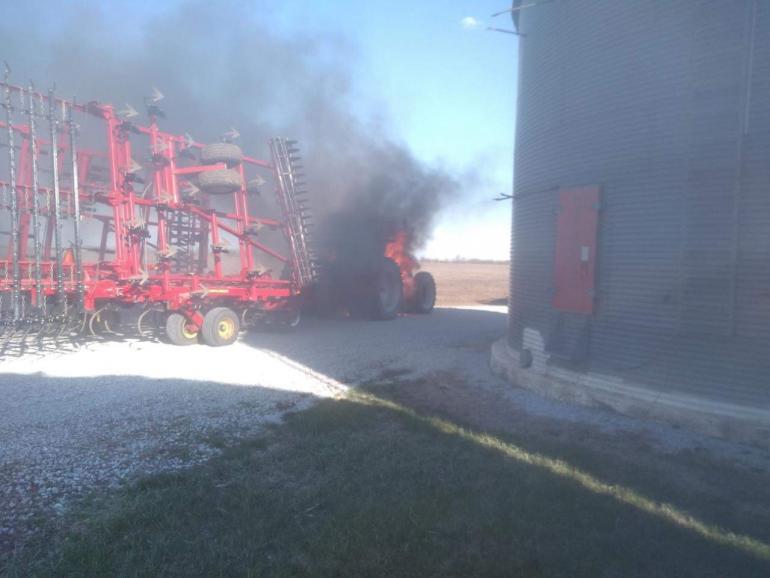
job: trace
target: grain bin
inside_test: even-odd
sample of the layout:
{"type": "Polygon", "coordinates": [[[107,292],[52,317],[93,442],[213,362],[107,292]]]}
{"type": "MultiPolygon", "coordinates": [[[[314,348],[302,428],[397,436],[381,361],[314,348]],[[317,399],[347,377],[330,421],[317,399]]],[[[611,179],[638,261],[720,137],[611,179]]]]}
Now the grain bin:
{"type": "Polygon", "coordinates": [[[678,0],[619,2],[615,0],[553,0],[512,12],[519,33],[519,84],[514,176],[512,261],[508,336],[494,347],[493,365],[520,385],[585,403],[608,404],[624,412],[658,417],[720,434],[768,443],[770,428],[770,3],[762,0],[678,0]]]}

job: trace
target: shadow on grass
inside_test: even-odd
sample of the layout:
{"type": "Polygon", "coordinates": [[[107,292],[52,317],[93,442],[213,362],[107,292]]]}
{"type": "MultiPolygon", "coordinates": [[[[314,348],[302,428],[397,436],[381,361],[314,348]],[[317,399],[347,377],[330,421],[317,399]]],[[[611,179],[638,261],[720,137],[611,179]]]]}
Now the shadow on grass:
{"type": "Polygon", "coordinates": [[[670,505],[657,503],[632,489],[609,484],[565,462],[525,450],[501,438],[465,429],[445,419],[427,416],[372,392],[359,392],[341,400],[326,400],[309,410],[292,415],[260,437],[232,448],[205,464],[178,474],[155,476],[111,495],[96,497],[72,516],[65,537],[32,546],[6,570],[9,576],[150,575],[286,575],[420,576],[425,575],[576,576],[758,576],[768,569],[770,546],[750,537],[735,535],[696,519],[670,505]]]}

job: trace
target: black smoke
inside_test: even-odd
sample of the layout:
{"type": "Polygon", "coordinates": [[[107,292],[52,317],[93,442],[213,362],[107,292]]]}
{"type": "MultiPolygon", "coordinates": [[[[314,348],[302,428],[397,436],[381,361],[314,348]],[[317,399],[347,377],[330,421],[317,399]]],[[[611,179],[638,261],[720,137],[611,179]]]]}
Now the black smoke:
{"type": "Polygon", "coordinates": [[[382,122],[364,121],[349,111],[355,103],[350,59],[356,48],[343,38],[311,36],[287,37],[272,30],[270,9],[261,2],[192,0],[138,14],[132,3],[34,1],[4,6],[0,27],[0,57],[11,63],[17,83],[36,78],[42,89],[56,81],[58,94],[107,102],[140,104],[155,85],[166,95],[163,105],[168,115],[161,126],[175,132],[190,132],[198,141],[215,141],[232,126],[242,134],[239,142],[245,150],[266,158],[266,143],[270,136],[295,136],[301,143],[317,226],[316,237],[321,253],[331,253],[352,263],[373,258],[396,229],[406,229],[413,249],[418,249],[428,238],[435,213],[458,188],[456,180],[444,171],[420,163],[382,122]]]}

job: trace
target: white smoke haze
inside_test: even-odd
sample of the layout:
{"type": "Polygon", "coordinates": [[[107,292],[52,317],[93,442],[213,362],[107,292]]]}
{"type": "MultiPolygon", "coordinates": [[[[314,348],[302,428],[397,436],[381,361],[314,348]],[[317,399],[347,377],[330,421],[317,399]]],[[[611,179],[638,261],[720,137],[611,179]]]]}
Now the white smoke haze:
{"type": "Polygon", "coordinates": [[[269,28],[269,15],[258,3],[235,0],[216,1],[190,0],[167,7],[151,7],[152,14],[127,13],[125,19],[115,19],[115,9],[103,10],[95,0],[70,3],[43,0],[5,5],[0,23],[0,58],[9,61],[17,84],[33,79],[41,89],[55,82],[58,95],[113,103],[120,108],[127,101],[143,114],[143,99],[156,86],[166,95],[161,105],[168,118],[159,122],[164,129],[180,133],[188,132],[199,142],[213,142],[233,126],[242,134],[238,142],[247,153],[267,158],[267,140],[272,136],[296,137],[302,149],[314,211],[318,216],[320,241],[329,245],[380,246],[396,226],[409,230],[416,250],[428,239],[436,211],[459,190],[458,179],[446,172],[419,162],[387,125],[364,122],[351,113],[354,81],[349,60],[352,47],[342,38],[312,36],[282,37],[269,28]]]}

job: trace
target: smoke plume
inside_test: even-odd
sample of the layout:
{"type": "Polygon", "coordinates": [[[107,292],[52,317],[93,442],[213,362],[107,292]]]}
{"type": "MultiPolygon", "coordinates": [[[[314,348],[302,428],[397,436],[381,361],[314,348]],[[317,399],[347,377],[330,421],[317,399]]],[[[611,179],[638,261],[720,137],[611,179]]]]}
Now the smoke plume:
{"type": "Polygon", "coordinates": [[[135,3],[100,6],[97,2],[62,3],[51,0],[16,3],[4,7],[4,16],[0,21],[0,57],[10,62],[17,83],[35,78],[42,88],[55,81],[59,95],[110,102],[120,107],[125,101],[139,107],[155,85],[165,93],[163,127],[173,132],[190,132],[197,141],[212,142],[232,126],[242,134],[239,143],[247,152],[267,158],[266,141],[272,136],[288,136],[300,140],[318,228],[316,235],[322,249],[352,260],[367,259],[379,251],[396,228],[405,229],[415,250],[427,239],[436,210],[459,187],[453,176],[420,163],[383,123],[365,122],[349,111],[354,106],[349,55],[354,47],[340,37],[283,37],[270,28],[270,10],[255,2],[191,0],[164,8],[141,8],[143,14],[133,14],[135,3]]]}

